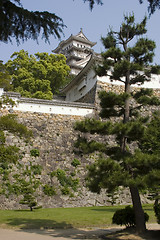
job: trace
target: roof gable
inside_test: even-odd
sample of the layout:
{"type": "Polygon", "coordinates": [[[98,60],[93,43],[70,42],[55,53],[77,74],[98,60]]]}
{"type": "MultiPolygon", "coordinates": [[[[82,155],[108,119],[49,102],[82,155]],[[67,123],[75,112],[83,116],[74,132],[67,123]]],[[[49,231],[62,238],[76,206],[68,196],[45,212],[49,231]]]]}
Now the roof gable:
{"type": "Polygon", "coordinates": [[[79,37],[85,39],[86,41],[90,41],[88,39],[84,34],[82,28],[81,28],[80,32],[74,37],[79,37]]]}

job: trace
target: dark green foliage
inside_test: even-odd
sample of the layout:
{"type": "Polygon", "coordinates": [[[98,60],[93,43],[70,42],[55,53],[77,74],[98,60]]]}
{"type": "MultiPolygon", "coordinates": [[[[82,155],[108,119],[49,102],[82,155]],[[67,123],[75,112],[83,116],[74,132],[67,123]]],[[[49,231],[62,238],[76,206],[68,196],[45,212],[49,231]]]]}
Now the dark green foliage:
{"type": "MultiPolygon", "coordinates": [[[[126,209],[121,209],[116,211],[113,216],[112,221],[113,224],[122,225],[120,226],[125,225],[127,227],[131,227],[135,226],[135,216],[133,207],[128,206],[126,207],[124,208],[126,209]]],[[[145,217],[145,221],[146,223],[149,219],[149,215],[146,213],[144,213],[145,217]]]]}
{"type": "Polygon", "coordinates": [[[18,148],[15,146],[8,146],[0,145],[0,164],[3,163],[1,164],[5,163],[7,164],[12,163],[16,163],[19,157],[19,148],[18,148]]]}
{"type": "Polygon", "coordinates": [[[4,88],[5,91],[9,91],[12,90],[11,79],[11,77],[7,71],[7,70],[5,66],[1,60],[0,62],[0,88],[4,88]]]}
{"type": "Polygon", "coordinates": [[[129,99],[129,95],[125,93],[119,94],[119,95],[112,92],[108,92],[107,95],[105,91],[101,91],[99,94],[99,97],[101,101],[100,104],[102,108],[100,115],[103,118],[111,117],[115,117],[117,116],[119,117],[123,115],[124,113],[124,107],[125,101],[128,97],[129,99]],[[119,108],[118,110],[117,112],[117,108],[119,108]]]}
{"type": "Polygon", "coordinates": [[[2,96],[1,101],[3,104],[4,105],[10,105],[8,106],[13,107],[15,105],[15,101],[14,101],[10,98],[6,96],[2,96]]]}
{"type": "Polygon", "coordinates": [[[77,190],[79,183],[79,179],[77,178],[73,178],[71,175],[67,176],[65,171],[61,169],[57,169],[57,170],[52,172],[51,175],[51,177],[56,176],[59,182],[62,187],[61,190],[62,194],[66,195],[71,193],[71,191],[69,190],[77,191],[77,190]]]}
{"type": "Polygon", "coordinates": [[[71,162],[72,167],[73,166],[76,167],[80,165],[81,164],[79,160],[76,158],[71,162]]]}
{"type": "Polygon", "coordinates": [[[34,196],[33,195],[29,193],[25,193],[23,199],[19,201],[21,202],[18,203],[25,205],[26,205],[31,209],[29,210],[33,211],[33,208],[37,206],[37,203],[34,196]]]}
{"type": "MultiPolygon", "coordinates": [[[[154,13],[157,9],[160,9],[160,1],[158,0],[147,0],[149,4],[148,9],[150,15],[154,13]]],[[[145,1],[143,0],[139,0],[140,3],[143,3],[145,1]]]]}
{"type": "Polygon", "coordinates": [[[43,186],[43,190],[44,194],[48,196],[52,196],[56,194],[55,188],[53,186],[46,184],[43,186]]]}
{"type": "Polygon", "coordinates": [[[63,29],[65,26],[62,19],[53,13],[45,12],[47,11],[41,12],[35,11],[35,12],[27,10],[22,7],[21,1],[11,0],[5,1],[7,0],[1,0],[0,7],[0,17],[1,21],[0,28],[0,41],[7,42],[12,40],[12,38],[15,38],[18,45],[20,42],[20,40],[24,41],[30,39],[32,39],[38,41],[39,34],[43,36],[41,37],[45,39],[45,41],[49,42],[49,36],[52,35],[55,37],[60,38],[60,34],[61,34],[63,29]]]}
{"type": "MultiPolygon", "coordinates": [[[[44,38],[46,42],[49,42],[49,38],[52,34],[56,38],[60,39],[63,32],[64,27],[66,27],[63,22],[62,18],[56,16],[56,14],[45,11],[41,12],[37,11],[33,12],[23,8],[22,4],[20,0],[1,0],[0,5],[0,17],[1,21],[0,28],[0,41],[6,42],[11,41],[15,38],[18,45],[21,39],[22,42],[26,40],[31,39],[38,41],[38,37],[41,35],[43,40],[44,38]]],[[[95,3],[103,5],[101,0],[82,0],[85,2],[89,2],[90,9],[92,9],[95,3]]]]}
{"type": "Polygon", "coordinates": [[[98,151],[105,152],[106,150],[106,146],[105,144],[94,141],[94,140],[89,141],[88,142],[86,138],[83,138],[79,137],[76,142],[74,146],[76,148],[75,152],[79,152],[79,153],[81,152],[86,153],[84,154],[95,152],[93,151],[98,151]]]}
{"type": "Polygon", "coordinates": [[[27,129],[27,127],[22,124],[18,123],[17,118],[16,120],[16,115],[12,114],[8,114],[10,115],[7,115],[0,117],[0,128],[4,130],[6,130],[12,133],[14,133],[20,136],[22,136],[26,138],[30,138],[32,136],[32,132],[31,131],[27,129]]]}
{"type": "Polygon", "coordinates": [[[82,0],[85,2],[89,2],[90,9],[92,10],[94,6],[95,3],[102,5],[103,3],[103,1],[101,0],[82,0]]]}
{"type": "Polygon", "coordinates": [[[30,150],[31,157],[32,156],[36,157],[40,156],[40,153],[38,149],[34,149],[30,150]]]}
{"type": "Polygon", "coordinates": [[[36,207],[37,206],[36,195],[37,190],[41,184],[40,180],[38,178],[37,180],[37,175],[41,174],[42,167],[38,165],[33,165],[30,161],[30,165],[28,166],[23,166],[23,164],[20,168],[20,174],[18,174],[14,175],[15,182],[14,184],[18,186],[19,192],[17,192],[18,195],[22,195],[22,198],[19,203],[25,205],[26,205],[30,208],[31,212],[35,206],[36,207]]]}
{"type": "Polygon", "coordinates": [[[154,208],[155,214],[157,218],[157,221],[160,225],[160,203],[156,205],[154,205],[154,208]]]}
{"type": "Polygon", "coordinates": [[[70,188],[69,190],[68,186],[63,186],[65,187],[61,188],[61,191],[63,195],[69,195],[70,193],[70,188]]]}
{"type": "Polygon", "coordinates": [[[110,131],[112,124],[109,122],[103,122],[99,120],[97,120],[93,118],[91,119],[86,119],[82,121],[77,121],[74,128],[76,129],[74,130],[81,130],[79,131],[86,133],[84,132],[88,132],[92,134],[97,133],[104,135],[108,134],[110,131]]]}
{"type": "Polygon", "coordinates": [[[31,165],[31,168],[30,166],[32,173],[33,171],[33,175],[41,175],[42,170],[42,166],[40,165],[31,165]]]}
{"type": "Polygon", "coordinates": [[[160,112],[156,112],[153,116],[153,117],[149,123],[147,124],[145,129],[145,133],[141,139],[141,142],[139,143],[139,147],[144,151],[147,153],[153,154],[154,153],[160,154],[160,112]]]}
{"type": "Polygon", "coordinates": [[[117,189],[118,191],[118,187],[116,190],[116,187],[113,191],[107,192],[107,197],[110,198],[106,201],[109,202],[113,207],[114,203],[115,205],[118,198],[120,193],[118,193],[117,189]]]}
{"type": "Polygon", "coordinates": [[[2,131],[0,131],[0,145],[5,143],[5,139],[4,132],[2,131]]]}

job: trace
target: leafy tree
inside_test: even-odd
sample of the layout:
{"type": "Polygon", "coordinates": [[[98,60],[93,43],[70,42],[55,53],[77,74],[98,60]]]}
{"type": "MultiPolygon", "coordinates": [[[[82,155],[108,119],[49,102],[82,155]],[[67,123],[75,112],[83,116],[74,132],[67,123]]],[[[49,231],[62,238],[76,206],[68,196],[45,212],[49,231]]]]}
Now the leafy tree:
{"type": "Polygon", "coordinates": [[[160,100],[152,95],[152,90],[148,89],[141,89],[136,92],[132,91],[131,86],[144,83],[151,80],[151,73],[154,69],[154,72],[158,71],[159,66],[151,66],[155,44],[153,41],[143,37],[146,32],[146,16],[139,25],[135,23],[134,14],[124,16],[124,21],[117,32],[110,29],[106,37],[101,39],[107,52],[102,53],[103,61],[101,66],[96,67],[96,71],[99,76],[107,75],[111,80],[115,80],[124,84],[124,92],[117,94],[113,92],[107,92],[103,91],[99,93],[101,109],[100,115],[101,119],[87,119],[76,123],[75,129],[83,132],[84,137],[80,137],[75,145],[80,153],[84,152],[89,153],[96,151],[100,152],[99,158],[92,164],[88,166],[87,184],[90,190],[99,193],[103,188],[112,193],[119,186],[129,187],[136,219],[136,228],[138,232],[144,232],[146,228],[144,214],[141,203],[139,191],[147,188],[147,179],[152,175],[157,180],[155,171],[160,170],[160,163],[159,158],[156,153],[152,154],[143,151],[140,147],[140,143],[145,133],[145,125],[149,120],[149,116],[141,116],[142,107],[156,105],[160,105],[160,100]],[[107,135],[109,138],[105,137],[105,142],[97,142],[94,140],[88,140],[84,133],[89,133],[93,134],[97,133],[103,136],[107,135]],[[113,143],[108,140],[114,137],[113,143]]]}
{"type": "Polygon", "coordinates": [[[7,71],[5,66],[1,60],[0,63],[0,88],[4,88],[5,92],[6,91],[12,90],[11,79],[11,77],[7,71]]]}
{"type": "Polygon", "coordinates": [[[64,55],[60,54],[59,55],[44,53],[37,53],[34,55],[29,55],[27,51],[21,50],[20,52],[16,52],[10,57],[14,60],[10,60],[6,63],[6,67],[12,78],[12,83],[14,90],[20,92],[22,96],[43,99],[53,99],[53,94],[58,93],[58,89],[63,86],[66,82],[69,74],[70,68],[66,64],[66,59],[64,55]]]}

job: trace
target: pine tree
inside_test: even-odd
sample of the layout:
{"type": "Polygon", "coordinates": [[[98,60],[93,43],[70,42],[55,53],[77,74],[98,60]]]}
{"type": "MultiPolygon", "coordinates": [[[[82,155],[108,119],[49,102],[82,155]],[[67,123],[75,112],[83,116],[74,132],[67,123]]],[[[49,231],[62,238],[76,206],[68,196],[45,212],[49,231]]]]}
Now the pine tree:
{"type": "Polygon", "coordinates": [[[112,81],[115,80],[124,84],[124,92],[117,94],[113,92],[107,92],[103,91],[99,93],[101,109],[100,115],[101,119],[85,119],[84,121],[76,123],[75,129],[85,133],[115,136],[115,144],[109,142],[96,142],[95,140],[89,141],[84,137],[80,137],[75,145],[81,152],[90,153],[97,150],[101,153],[96,161],[88,167],[87,184],[90,190],[99,193],[103,187],[110,193],[119,186],[129,187],[136,218],[136,228],[139,233],[146,230],[144,214],[139,193],[140,189],[146,189],[147,185],[147,179],[151,172],[154,174],[154,169],[160,171],[160,161],[157,154],[152,154],[145,152],[138,146],[144,135],[145,131],[145,125],[149,120],[149,116],[140,116],[141,107],[160,104],[160,100],[155,97],[150,89],[141,89],[135,92],[130,88],[136,84],[142,84],[146,81],[151,81],[151,72],[155,73],[159,71],[159,66],[151,66],[152,61],[154,54],[155,43],[142,36],[147,32],[146,27],[146,16],[139,25],[135,23],[134,13],[125,16],[118,32],[114,32],[111,28],[108,32],[107,37],[102,39],[106,52],[102,53],[103,61],[102,65],[97,67],[96,71],[99,76],[107,75],[112,81]]]}

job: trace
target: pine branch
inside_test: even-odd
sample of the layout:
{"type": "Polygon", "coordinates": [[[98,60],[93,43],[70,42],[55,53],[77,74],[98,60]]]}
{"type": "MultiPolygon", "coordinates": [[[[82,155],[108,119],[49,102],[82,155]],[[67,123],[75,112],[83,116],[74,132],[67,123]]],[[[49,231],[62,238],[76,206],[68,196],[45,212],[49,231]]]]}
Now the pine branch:
{"type": "MultiPolygon", "coordinates": [[[[16,39],[17,44],[20,44],[20,40],[24,41],[28,39],[32,39],[38,41],[38,38],[42,31],[42,39],[45,39],[46,42],[49,42],[49,36],[52,35],[56,38],[60,38],[62,31],[65,26],[62,19],[58,17],[54,14],[47,12],[40,12],[36,11],[36,12],[26,10],[22,6],[18,6],[10,1],[8,1],[2,0],[1,4],[0,5],[0,20],[1,18],[0,27],[0,41],[6,42],[7,43],[8,41],[12,42],[12,38],[16,39]]],[[[20,1],[15,1],[18,2],[20,5],[20,1]]]]}

